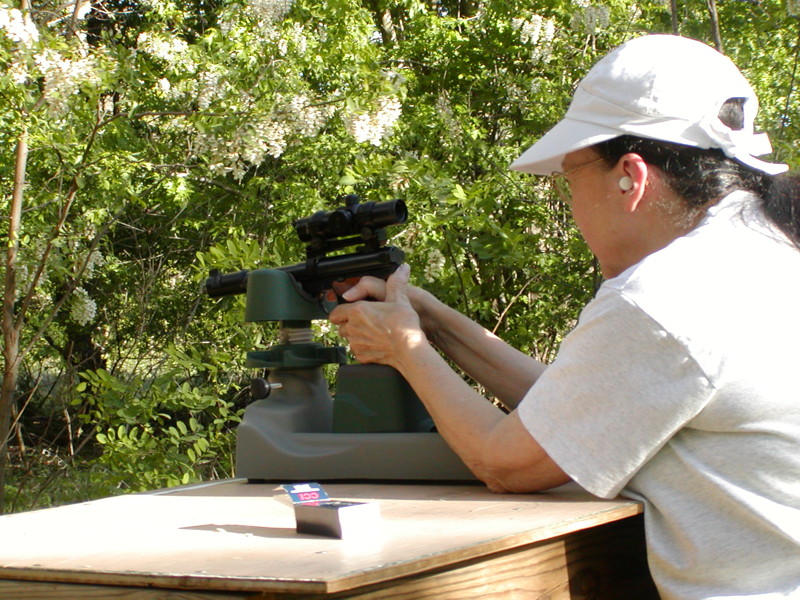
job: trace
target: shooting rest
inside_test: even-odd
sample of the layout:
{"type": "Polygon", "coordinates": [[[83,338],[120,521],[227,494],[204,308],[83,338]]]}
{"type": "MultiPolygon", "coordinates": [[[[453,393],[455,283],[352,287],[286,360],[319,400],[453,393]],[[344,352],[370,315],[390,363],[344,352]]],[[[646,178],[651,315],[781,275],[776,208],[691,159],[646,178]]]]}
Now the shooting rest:
{"type": "Polygon", "coordinates": [[[267,350],[248,352],[247,366],[269,370],[268,384],[261,387],[267,395],[248,405],[237,433],[236,471],[238,476],[254,480],[421,480],[460,481],[475,480],[472,474],[433,428],[433,422],[407,382],[392,368],[381,365],[347,365],[345,348],[323,346],[311,340],[310,320],[328,317],[324,308],[304,295],[290,275],[280,270],[261,269],[248,273],[245,321],[281,321],[281,344],[267,350]],[[335,395],[332,399],[323,371],[326,364],[338,364],[335,395]]]}
{"type": "Polygon", "coordinates": [[[247,366],[268,371],[268,379],[254,378],[253,401],[247,408],[237,434],[236,475],[253,480],[305,481],[314,480],[406,480],[474,481],[474,477],[436,432],[428,413],[407,382],[393,369],[380,365],[347,365],[345,347],[325,347],[311,339],[311,321],[326,320],[335,303],[327,303],[327,293],[335,282],[369,275],[385,279],[405,260],[401,249],[387,245],[385,227],[405,222],[408,210],[402,200],[360,203],[356,196],[348,196],[344,207],[297,220],[293,224],[300,239],[306,243],[306,262],[274,269],[260,269],[223,275],[213,270],[205,286],[210,297],[246,293],[245,322],[280,322],[280,343],[266,350],[248,352],[247,366]],[[325,365],[338,365],[335,399],[331,397],[324,373],[325,365]],[[329,254],[359,243],[354,253],[329,254]]]}

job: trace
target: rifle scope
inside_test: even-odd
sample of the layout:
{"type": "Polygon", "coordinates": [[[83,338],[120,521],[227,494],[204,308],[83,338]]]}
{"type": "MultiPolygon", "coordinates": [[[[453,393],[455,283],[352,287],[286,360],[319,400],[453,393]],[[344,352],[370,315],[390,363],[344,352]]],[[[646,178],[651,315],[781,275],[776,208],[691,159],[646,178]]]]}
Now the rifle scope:
{"type": "MultiPolygon", "coordinates": [[[[319,293],[329,280],[369,274],[386,278],[403,260],[403,253],[398,248],[385,248],[386,235],[383,229],[388,226],[405,223],[408,216],[405,201],[398,199],[389,201],[360,203],[357,195],[349,195],[344,198],[346,205],[331,211],[319,211],[310,216],[293,221],[293,225],[301,241],[306,242],[307,262],[277,268],[290,274],[312,295],[319,293]],[[330,252],[360,243],[364,244],[355,253],[332,256],[325,256],[330,252]]],[[[213,269],[204,285],[210,298],[247,293],[248,269],[225,275],[213,269]]]]}
{"type": "Polygon", "coordinates": [[[382,202],[371,202],[359,203],[358,196],[349,195],[345,197],[346,206],[330,211],[319,211],[310,216],[293,221],[293,225],[301,241],[310,242],[316,239],[321,239],[325,240],[357,235],[364,237],[369,237],[373,235],[374,231],[392,225],[405,223],[408,215],[405,202],[399,199],[382,202]]]}

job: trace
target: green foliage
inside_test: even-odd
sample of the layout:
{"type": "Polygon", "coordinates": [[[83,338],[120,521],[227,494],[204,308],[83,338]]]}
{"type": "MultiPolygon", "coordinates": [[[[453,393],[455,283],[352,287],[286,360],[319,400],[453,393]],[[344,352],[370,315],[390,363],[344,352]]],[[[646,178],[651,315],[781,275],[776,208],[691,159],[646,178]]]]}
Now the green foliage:
{"type": "Polygon", "coordinates": [[[232,475],[232,429],[239,421],[240,409],[235,406],[236,397],[229,399],[220,396],[218,383],[227,378],[220,366],[230,362],[231,356],[223,352],[205,356],[196,351],[183,352],[171,347],[167,352],[169,362],[159,366],[157,373],[152,379],[132,378],[124,381],[102,369],[84,372],[76,390],[79,394],[74,402],[81,407],[81,418],[86,423],[91,423],[97,432],[95,438],[102,450],[97,462],[100,467],[93,475],[95,490],[111,494],[120,490],[141,491],[232,475]]]}
{"type": "MultiPolygon", "coordinates": [[[[242,325],[242,297],[208,300],[199,288],[209,271],[285,265],[305,259],[291,226],[293,219],[336,206],[341,195],[355,192],[367,200],[406,199],[412,219],[391,240],[406,249],[414,281],[527,352],[548,361],[599,281],[591,255],[545,182],[507,171],[509,162],[561,117],[577,81],[597,58],[622,41],[643,32],[671,32],[669,5],[659,1],[508,0],[359,2],[355,0],[193,0],[188,2],[104,1],[70,30],[72,8],[40,3],[30,14],[39,37],[12,37],[10,23],[0,27],[0,139],[5,150],[0,163],[4,214],[15,176],[13,149],[24,130],[30,147],[16,283],[17,314],[24,312],[22,375],[15,403],[13,457],[27,468],[15,472],[8,491],[16,509],[122,491],[148,489],[232,474],[231,448],[249,374],[243,366],[245,351],[273,343],[271,328],[242,325]]],[[[782,0],[720,3],[719,17],[724,49],[745,71],[763,99],[760,126],[771,134],[780,159],[798,166],[798,17],[789,15],[782,0]]],[[[679,4],[680,33],[708,41],[712,39],[706,3],[679,4]]],[[[315,325],[322,339],[336,341],[325,323],[315,325]]]]}

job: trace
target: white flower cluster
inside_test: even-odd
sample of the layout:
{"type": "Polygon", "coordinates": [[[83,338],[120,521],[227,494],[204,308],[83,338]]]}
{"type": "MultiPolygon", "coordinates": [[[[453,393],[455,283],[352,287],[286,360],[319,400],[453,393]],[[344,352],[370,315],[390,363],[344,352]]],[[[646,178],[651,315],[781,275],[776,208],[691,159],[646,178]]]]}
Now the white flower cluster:
{"type": "Polygon", "coordinates": [[[343,120],[346,131],[355,138],[356,143],[369,142],[375,146],[379,146],[383,140],[389,135],[402,112],[400,101],[394,97],[384,97],[379,100],[377,109],[373,112],[347,112],[343,114],[343,120]]]}
{"type": "Polygon", "coordinates": [[[180,63],[182,58],[188,47],[187,42],[181,38],[164,35],[158,35],[151,32],[142,32],[137,38],[137,49],[145,52],[164,61],[168,64],[173,66],[180,63]]]}
{"type": "Polygon", "coordinates": [[[441,274],[446,262],[444,255],[438,249],[434,248],[428,256],[428,262],[423,271],[424,276],[427,281],[432,281],[438,278],[441,274]]]}
{"type": "Polygon", "coordinates": [[[334,330],[333,326],[330,321],[324,320],[318,320],[311,323],[313,327],[320,335],[326,335],[330,333],[334,330]]]}
{"type": "MultiPolygon", "coordinates": [[[[16,264],[16,294],[18,298],[22,297],[31,292],[30,288],[36,271],[36,265],[21,261],[16,264]]],[[[47,281],[47,271],[43,271],[37,283],[37,289],[33,293],[33,297],[40,297],[39,291],[47,281]]]]}
{"type": "Polygon", "coordinates": [[[240,181],[249,167],[260,165],[267,156],[278,158],[283,154],[293,137],[311,137],[316,135],[332,114],[334,108],[329,105],[322,107],[314,106],[305,94],[299,94],[289,99],[278,97],[272,114],[260,120],[253,118],[249,120],[223,139],[211,134],[201,134],[197,135],[194,155],[199,156],[213,156],[217,161],[209,166],[215,174],[232,174],[240,181]]]}
{"type": "MultiPolygon", "coordinates": [[[[179,77],[172,81],[168,77],[163,77],[156,81],[153,90],[158,95],[168,100],[184,103],[196,103],[201,110],[205,110],[211,107],[214,102],[223,99],[232,99],[231,86],[225,79],[224,69],[218,65],[212,65],[198,73],[193,73],[197,67],[184,60],[181,71],[185,70],[194,75],[190,77],[179,77]]],[[[234,107],[229,106],[232,111],[246,105],[249,95],[239,93],[241,101],[234,107]]]]}
{"type": "Polygon", "coordinates": [[[19,60],[20,56],[16,55],[13,58],[11,63],[8,68],[8,72],[11,76],[13,82],[18,85],[24,85],[28,82],[29,72],[26,63],[19,60]]]}
{"type": "Polygon", "coordinates": [[[279,104],[278,113],[285,121],[291,124],[291,128],[300,136],[309,137],[317,135],[325,123],[332,115],[335,109],[332,105],[315,106],[305,94],[299,94],[288,100],[284,100],[279,104]]]}
{"type": "MultiPolygon", "coordinates": [[[[95,318],[97,310],[97,305],[84,288],[78,287],[73,292],[70,302],[70,317],[77,325],[84,326],[92,322],[95,318]]],[[[92,280],[97,273],[97,268],[106,265],[106,257],[97,249],[91,250],[88,255],[79,248],[75,248],[72,255],[76,257],[74,268],[76,273],[81,266],[83,270],[81,277],[84,281],[92,280]]],[[[85,233],[87,235],[94,235],[93,227],[89,226],[85,233]]]]}
{"type": "Polygon", "coordinates": [[[96,302],[92,299],[84,288],[78,287],[73,292],[70,305],[70,317],[74,322],[80,326],[84,326],[90,323],[95,319],[97,310],[96,302]]]}
{"type": "Polygon", "coordinates": [[[571,25],[574,30],[580,30],[591,35],[608,28],[610,23],[610,7],[605,5],[589,5],[584,7],[579,11],[573,14],[571,25]]]}
{"type": "Polygon", "coordinates": [[[288,31],[283,32],[277,40],[278,53],[282,56],[286,56],[291,46],[295,47],[298,54],[305,54],[308,48],[308,37],[302,25],[298,23],[293,23],[291,27],[288,31]]]}
{"type": "Polygon", "coordinates": [[[95,249],[89,256],[81,261],[82,263],[85,259],[85,265],[83,273],[83,279],[89,280],[94,277],[96,268],[104,266],[106,263],[105,257],[99,250],[95,249]]]}
{"type": "MultiPolygon", "coordinates": [[[[0,7],[0,28],[8,39],[17,44],[22,49],[30,51],[35,43],[39,41],[39,32],[32,20],[17,9],[9,9],[5,7],[0,7]]],[[[18,85],[24,85],[28,83],[30,76],[28,62],[28,52],[14,52],[10,63],[7,68],[7,72],[11,75],[12,81],[18,85]]]]}
{"type": "Polygon", "coordinates": [[[157,86],[161,93],[167,96],[171,95],[172,89],[172,85],[170,81],[166,78],[160,78],[157,83],[157,86]]]}
{"type": "Polygon", "coordinates": [[[50,113],[54,115],[64,114],[67,110],[67,103],[70,96],[77,93],[82,85],[91,84],[96,84],[100,81],[98,65],[96,59],[91,56],[84,56],[74,59],[67,58],[55,51],[48,49],[34,57],[36,64],[44,79],[44,93],[50,113]]]}
{"type": "Polygon", "coordinates": [[[292,7],[293,0],[248,0],[247,4],[250,11],[259,19],[267,23],[273,23],[283,19],[292,7]]]}
{"type": "Polygon", "coordinates": [[[196,95],[198,107],[202,110],[208,109],[214,101],[223,98],[225,87],[222,83],[223,79],[223,75],[220,69],[215,64],[211,69],[206,70],[199,74],[196,80],[197,86],[196,95]]]}
{"type": "Polygon", "coordinates": [[[410,187],[411,183],[411,178],[408,174],[404,173],[400,173],[394,175],[389,183],[389,187],[394,191],[401,192],[406,190],[410,187]]]}
{"type": "Polygon", "coordinates": [[[539,15],[532,15],[530,19],[518,18],[512,20],[512,27],[519,32],[520,39],[523,44],[532,46],[532,59],[536,62],[547,62],[552,58],[553,50],[552,46],[556,33],[556,25],[553,19],[545,18],[539,15]]]}
{"type": "Polygon", "coordinates": [[[4,30],[5,34],[9,39],[26,47],[30,47],[31,45],[39,40],[39,31],[31,19],[23,15],[21,11],[17,9],[9,9],[4,7],[0,7],[0,29],[4,30]]]}
{"type": "Polygon", "coordinates": [[[256,165],[260,164],[267,155],[278,159],[284,152],[288,144],[287,138],[291,133],[290,122],[278,119],[269,120],[246,125],[242,131],[242,147],[239,152],[241,159],[249,164],[256,165]]]}
{"type": "MultiPolygon", "coordinates": [[[[46,249],[47,244],[46,240],[41,237],[36,237],[31,241],[29,245],[21,245],[20,250],[17,256],[17,295],[24,295],[28,293],[33,281],[34,276],[39,266],[39,261],[46,249]]],[[[37,283],[38,289],[48,282],[48,273],[45,268],[40,275],[37,283]]]]}
{"type": "MultiPolygon", "coordinates": [[[[95,236],[97,232],[92,224],[85,224],[78,230],[74,223],[69,234],[54,244],[40,236],[35,237],[29,244],[22,245],[17,257],[16,274],[16,294],[19,299],[30,294],[45,311],[52,307],[53,290],[51,285],[56,285],[60,288],[65,277],[70,278],[80,277],[81,281],[88,281],[97,276],[100,268],[107,264],[107,259],[99,249],[91,250],[85,247],[85,241],[95,236]],[[35,275],[41,268],[35,289],[31,289],[35,275]],[[42,265],[45,255],[49,255],[46,264],[42,265]],[[52,278],[50,273],[56,273],[56,277],[52,278]]],[[[83,287],[77,287],[68,301],[68,318],[82,326],[94,320],[98,306],[83,287]]]]}

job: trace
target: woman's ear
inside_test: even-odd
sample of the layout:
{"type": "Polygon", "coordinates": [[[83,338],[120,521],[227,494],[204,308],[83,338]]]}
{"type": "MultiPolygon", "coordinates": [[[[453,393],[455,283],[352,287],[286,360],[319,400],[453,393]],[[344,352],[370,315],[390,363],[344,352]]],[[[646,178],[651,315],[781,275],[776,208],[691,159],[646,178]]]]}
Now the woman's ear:
{"type": "Polygon", "coordinates": [[[614,170],[614,175],[617,179],[618,194],[623,203],[623,209],[627,212],[633,213],[639,208],[648,185],[648,166],[640,155],[633,153],[627,153],[620,158],[614,170]]]}

